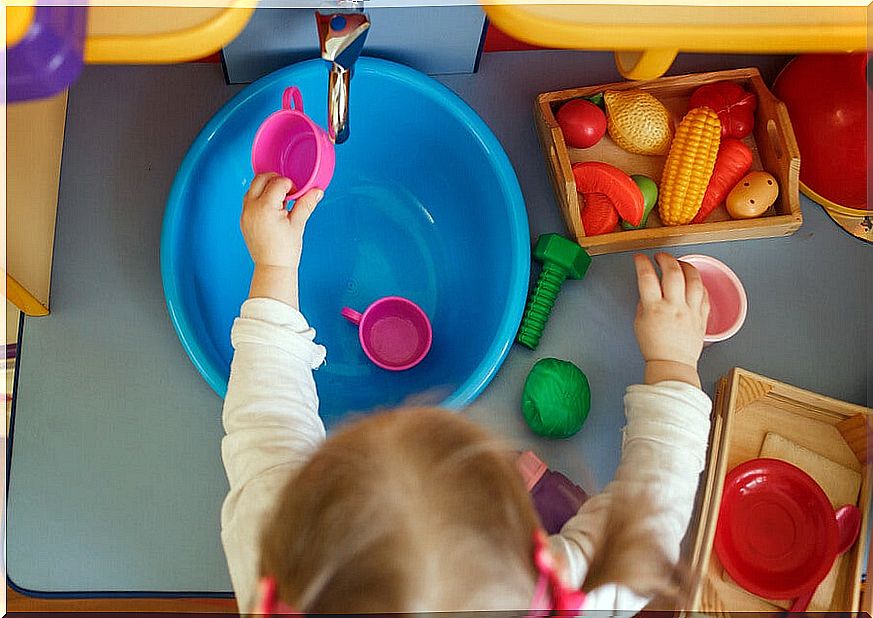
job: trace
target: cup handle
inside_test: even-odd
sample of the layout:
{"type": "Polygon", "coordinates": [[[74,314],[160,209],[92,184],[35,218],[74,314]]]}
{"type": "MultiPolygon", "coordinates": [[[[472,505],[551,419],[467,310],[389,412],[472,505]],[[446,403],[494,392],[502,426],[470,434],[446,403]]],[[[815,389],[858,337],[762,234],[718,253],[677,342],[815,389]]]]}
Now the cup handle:
{"type": "Polygon", "coordinates": [[[283,108],[290,110],[295,110],[302,112],[304,111],[302,95],[298,87],[294,86],[290,86],[284,91],[283,98],[283,108]]]}
{"type": "Polygon", "coordinates": [[[356,325],[360,324],[362,317],[361,313],[352,309],[348,307],[344,307],[341,311],[341,315],[350,322],[356,325]]]}

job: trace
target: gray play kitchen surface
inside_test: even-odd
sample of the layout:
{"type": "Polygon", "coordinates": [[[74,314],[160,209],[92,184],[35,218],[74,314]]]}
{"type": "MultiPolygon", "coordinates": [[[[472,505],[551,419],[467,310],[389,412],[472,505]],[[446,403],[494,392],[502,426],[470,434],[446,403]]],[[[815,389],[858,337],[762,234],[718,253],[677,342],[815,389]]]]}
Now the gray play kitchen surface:
{"type": "MultiPolygon", "coordinates": [[[[179,163],[201,126],[241,87],[227,86],[218,64],[157,67],[88,67],[71,91],[62,173],[52,288],[52,315],[24,321],[15,406],[8,508],[8,573],[14,585],[33,592],[95,595],[109,593],[227,593],[231,589],[219,538],[219,509],[227,487],[220,459],[221,402],[196,371],[180,345],[166,311],[159,269],[159,243],[164,203],[179,163]]],[[[749,297],[749,318],[737,336],[706,350],[699,366],[705,389],[711,393],[715,380],[736,365],[816,392],[870,406],[873,353],[867,328],[873,250],[834,226],[817,205],[802,197],[804,224],[796,234],[785,238],[683,247],[672,253],[705,253],[727,262],[742,279],[749,297]]],[[[619,460],[624,386],[641,378],[642,367],[631,330],[636,298],[630,253],[596,257],[585,280],[566,283],[537,352],[514,346],[502,369],[468,414],[528,448],[593,492],[612,477],[619,460]],[[518,407],[524,378],[536,359],[552,356],[573,361],[587,373],[592,387],[592,412],[581,432],[567,441],[538,440],[525,426],[518,407]]],[[[502,142],[515,167],[527,202],[532,241],[541,233],[564,230],[535,135],[531,112],[534,96],[542,91],[617,80],[611,54],[556,52],[486,53],[478,74],[439,77],[477,110],[502,142]]],[[[782,58],[681,56],[672,73],[758,65],[769,82],[783,62],[782,58]]]]}

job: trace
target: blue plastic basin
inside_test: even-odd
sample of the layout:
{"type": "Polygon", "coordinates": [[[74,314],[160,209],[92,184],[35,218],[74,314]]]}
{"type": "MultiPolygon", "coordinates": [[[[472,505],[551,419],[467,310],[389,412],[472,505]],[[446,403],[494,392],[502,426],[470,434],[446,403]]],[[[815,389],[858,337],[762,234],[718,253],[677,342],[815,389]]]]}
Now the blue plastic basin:
{"type": "MultiPolygon", "coordinates": [[[[485,123],[455,93],[415,70],[385,61],[362,57],[355,68],[350,101],[351,138],[337,147],[336,175],[306,229],[300,284],[301,309],[328,350],[327,363],[315,373],[324,421],[329,427],[347,413],[394,405],[420,394],[454,408],[472,401],[491,380],[509,350],[522,315],[528,284],[530,252],[526,211],[515,173],[502,147],[485,123]],[[431,352],[417,367],[403,372],[388,372],[373,365],[360,349],[356,328],[339,316],[343,305],[363,311],[375,298],[400,295],[417,302],[431,318],[434,336],[431,352]]],[[[283,90],[291,84],[300,87],[308,115],[325,127],[327,68],[320,60],[289,66],[252,84],[223,107],[196,138],[178,172],[168,200],[162,234],[161,269],[169,313],[184,348],[203,377],[220,396],[225,395],[232,353],[229,330],[247,293],[253,267],[238,227],[242,198],[251,180],[250,147],[259,123],[280,106],[283,90]]]]}

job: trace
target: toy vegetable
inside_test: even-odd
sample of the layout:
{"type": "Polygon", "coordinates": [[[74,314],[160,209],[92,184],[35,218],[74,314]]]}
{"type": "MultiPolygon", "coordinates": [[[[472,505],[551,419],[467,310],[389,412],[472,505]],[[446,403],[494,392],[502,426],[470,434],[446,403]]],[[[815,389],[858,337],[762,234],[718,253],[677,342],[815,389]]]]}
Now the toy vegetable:
{"type": "Polygon", "coordinates": [[[689,109],[706,106],[714,110],[718,115],[721,125],[722,137],[742,138],[750,134],[754,126],[754,115],[757,105],[757,98],[755,94],[747,91],[734,82],[724,81],[702,86],[696,89],[689,100],[689,109]]]}
{"type": "Polygon", "coordinates": [[[553,358],[545,358],[538,361],[531,370],[525,382],[523,391],[522,408],[524,417],[531,429],[539,435],[551,438],[567,438],[579,431],[587,417],[590,409],[590,386],[586,376],[574,363],[553,358]]]}
{"type": "Polygon", "coordinates": [[[574,148],[589,148],[598,143],[605,134],[607,127],[607,120],[603,111],[596,104],[581,98],[569,101],[562,106],[557,113],[556,119],[568,145],[574,148]]]}
{"type": "Polygon", "coordinates": [[[731,217],[735,219],[746,219],[760,216],[773,204],[778,196],[779,190],[776,179],[767,172],[756,171],[748,174],[731,190],[726,199],[726,208],[731,217]]]}
{"type": "Polygon", "coordinates": [[[678,126],[663,170],[660,188],[659,205],[660,219],[664,225],[681,225],[691,222],[699,210],[713,171],[720,142],[721,129],[717,114],[707,106],[690,110],[678,126]]]}
{"type": "Polygon", "coordinates": [[[714,209],[723,202],[728,194],[750,169],[753,159],[750,149],[739,139],[728,138],[721,141],[711,179],[707,187],[700,209],[691,223],[703,223],[714,209]]]}

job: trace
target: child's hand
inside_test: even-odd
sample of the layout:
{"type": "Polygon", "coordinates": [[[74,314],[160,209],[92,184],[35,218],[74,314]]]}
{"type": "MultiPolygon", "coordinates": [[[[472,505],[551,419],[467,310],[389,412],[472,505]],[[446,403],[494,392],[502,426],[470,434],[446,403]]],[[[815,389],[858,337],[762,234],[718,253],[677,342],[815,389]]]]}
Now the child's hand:
{"type": "Polygon", "coordinates": [[[680,380],[699,386],[699,379],[697,375],[697,362],[701,354],[709,310],[709,301],[699,273],[689,264],[678,261],[669,254],[659,253],[654,257],[663,274],[660,281],[651,260],[640,254],[634,256],[640,297],[634,327],[642,355],[646,363],[646,382],[650,384],[665,380],[680,380]]]}
{"type": "Polygon", "coordinates": [[[295,268],[299,265],[305,224],[323,196],[323,191],[315,189],[297,199],[290,213],[285,208],[285,196],[293,187],[292,181],[272,172],[256,176],[244,198],[241,219],[241,230],[251,256],[257,266],[287,268],[295,268]]]}
{"type": "Polygon", "coordinates": [[[323,195],[323,191],[315,189],[297,199],[290,213],[285,209],[285,197],[292,188],[293,182],[272,172],[256,176],[244,198],[240,225],[244,239],[255,265],[250,288],[250,298],[266,297],[276,299],[297,309],[298,305],[298,273],[305,225],[323,195]]]}

